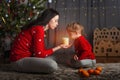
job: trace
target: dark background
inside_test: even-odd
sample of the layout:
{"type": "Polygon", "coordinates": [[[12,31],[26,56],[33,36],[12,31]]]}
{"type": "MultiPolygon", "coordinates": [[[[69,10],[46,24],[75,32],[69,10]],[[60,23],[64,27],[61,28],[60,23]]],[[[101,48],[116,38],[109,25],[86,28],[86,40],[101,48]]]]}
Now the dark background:
{"type": "Polygon", "coordinates": [[[56,30],[50,30],[49,33],[50,33],[48,37],[49,40],[47,40],[48,42],[48,46],[50,46],[51,47],[61,43],[62,39],[62,37],[67,36],[67,34],[65,28],[68,23],[73,22],[78,22],[82,24],[85,28],[85,31],[87,35],[87,38],[91,44],[92,46],[93,42],[93,32],[95,28],[101,28],[99,29],[105,28],[103,27],[110,28],[115,27],[120,28],[120,0],[52,0],[52,3],[50,3],[49,2],[48,7],[56,9],[58,12],[59,10],[60,16],[59,25],[56,30]]]}

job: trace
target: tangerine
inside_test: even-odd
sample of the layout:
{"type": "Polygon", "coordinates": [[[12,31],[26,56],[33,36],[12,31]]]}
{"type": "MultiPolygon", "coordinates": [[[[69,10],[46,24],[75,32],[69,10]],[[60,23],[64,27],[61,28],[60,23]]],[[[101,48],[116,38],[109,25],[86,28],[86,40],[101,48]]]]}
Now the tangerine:
{"type": "Polygon", "coordinates": [[[85,69],[80,68],[79,70],[78,68],[78,73],[83,73],[81,72],[85,69]]]}
{"type": "Polygon", "coordinates": [[[100,71],[98,70],[94,70],[94,74],[99,75],[100,75],[100,71]]]}
{"type": "Polygon", "coordinates": [[[89,77],[91,75],[85,70],[84,71],[83,69],[82,74],[84,77],[89,77]]]}
{"type": "Polygon", "coordinates": [[[94,74],[94,69],[88,69],[88,73],[90,74],[94,74]]]}
{"type": "Polygon", "coordinates": [[[96,67],[96,70],[99,70],[101,72],[102,71],[102,67],[100,66],[96,67]]]}

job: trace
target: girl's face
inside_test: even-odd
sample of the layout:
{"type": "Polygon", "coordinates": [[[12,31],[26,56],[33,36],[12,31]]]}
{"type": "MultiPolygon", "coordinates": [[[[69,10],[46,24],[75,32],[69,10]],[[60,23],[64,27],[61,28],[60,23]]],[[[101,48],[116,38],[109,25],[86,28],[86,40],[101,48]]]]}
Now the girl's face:
{"type": "Polygon", "coordinates": [[[51,29],[55,29],[58,25],[59,15],[57,15],[51,19],[48,24],[49,28],[51,29]]]}
{"type": "Polygon", "coordinates": [[[75,32],[68,32],[69,37],[72,39],[76,39],[77,37],[77,33],[75,32]]]}
{"type": "Polygon", "coordinates": [[[81,36],[81,33],[76,31],[77,32],[74,32],[68,31],[68,34],[70,38],[74,40],[75,39],[76,39],[81,36]]]}

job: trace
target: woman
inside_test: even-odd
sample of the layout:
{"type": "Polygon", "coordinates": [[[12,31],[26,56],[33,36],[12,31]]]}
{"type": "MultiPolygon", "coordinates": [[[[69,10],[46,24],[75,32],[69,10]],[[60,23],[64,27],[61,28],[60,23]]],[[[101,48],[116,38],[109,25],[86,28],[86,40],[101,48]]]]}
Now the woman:
{"type": "Polygon", "coordinates": [[[52,9],[46,9],[41,15],[40,17],[39,17],[34,21],[24,27],[23,28],[23,29],[16,38],[14,42],[11,50],[10,61],[12,62],[11,64],[13,69],[17,71],[23,72],[27,72],[44,73],[51,73],[57,70],[58,68],[58,66],[56,62],[52,57],[47,57],[50,56],[56,51],[62,48],[66,48],[69,47],[63,44],[62,44],[56,47],[49,49],[45,49],[44,40],[45,31],[47,31],[49,29],[54,29],[58,26],[59,14],[56,10],[52,9]]]}

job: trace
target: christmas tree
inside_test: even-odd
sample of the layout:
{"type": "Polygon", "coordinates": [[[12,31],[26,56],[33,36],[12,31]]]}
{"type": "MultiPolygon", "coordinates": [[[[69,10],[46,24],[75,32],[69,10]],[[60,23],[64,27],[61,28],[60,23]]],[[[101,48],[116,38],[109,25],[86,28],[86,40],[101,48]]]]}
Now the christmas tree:
{"type": "Polygon", "coordinates": [[[4,33],[5,35],[5,32],[15,33],[19,33],[21,29],[21,27],[25,26],[24,25],[37,18],[38,14],[39,16],[41,12],[45,9],[46,5],[46,0],[0,0],[0,38],[4,33]]]}

